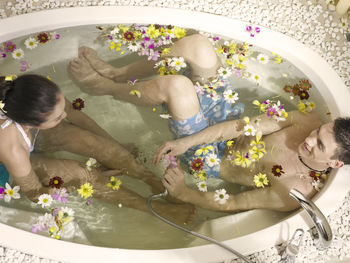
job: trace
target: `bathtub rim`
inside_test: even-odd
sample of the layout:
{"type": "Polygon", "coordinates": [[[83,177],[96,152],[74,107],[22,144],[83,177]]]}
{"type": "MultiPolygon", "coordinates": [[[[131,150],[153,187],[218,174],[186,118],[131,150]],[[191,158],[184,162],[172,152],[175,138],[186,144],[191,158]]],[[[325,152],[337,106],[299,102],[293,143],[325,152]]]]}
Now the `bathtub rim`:
{"type": "MultiPolygon", "coordinates": [[[[47,10],[8,18],[0,20],[0,42],[36,32],[81,25],[96,24],[132,23],[148,23],[171,24],[184,27],[189,27],[230,37],[251,43],[255,45],[275,52],[285,58],[305,74],[318,88],[323,97],[329,99],[330,103],[329,108],[334,117],[346,115],[350,117],[350,111],[344,107],[350,99],[350,93],[335,71],[320,56],[298,41],[281,33],[259,26],[262,31],[253,38],[244,29],[249,23],[211,14],[176,9],[148,7],[95,6],[93,7],[81,7],[47,10]],[[334,86],[338,88],[331,92],[326,86],[334,86]],[[157,16],[151,15],[153,11],[157,16]],[[179,21],[178,17],[184,18],[179,21]],[[216,23],[211,23],[214,19],[216,23]],[[43,20],[46,24],[42,25],[43,20]]],[[[20,235],[25,240],[7,239],[5,234],[0,236],[0,244],[42,257],[72,262],[71,256],[59,254],[61,244],[65,244],[64,249],[70,249],[74,254],[81,250],[78,260],[82,259],[82,253],[86,255],[86,262],[101,260],[101,254],[96,258],[92,255],[90,246],[55,240],[1,224],[0,230],[14,237],[20,235]],[[30,249],[26,246],[28,242],[38,243],[30,249]],[[53,243],[56,249],[38,249],[46,246],[50,247],[53,243]]],[[[150,259],[154,262],[155,257],[160,263],[165,259],[169,262],[178,262],[181,257],[181,262],[210,262],[227,258],[232,258],[232,256],[214,245],[206,245],[197,247],[163,250],[135,250],[94,247],[94,251],[97,250],[107,256],[108,261],[113,257],[120,260],[140,257],[140,260],[150,259]],[[219,252],[223,255],[218,257],[219,252]],[[168,256],[172,254],[172,259],[168,256]]],[[[281,223],[269,227],[257,232],[226,241],[224,242],[243,254],[250,254],[274,245],[286,238],[281,236],[271,243],[266,241],[266,235],[270,235],[272,231],[279,232],[283,224],[288,224],[289,234],[299,227],[308,228],[308,220],[305,220],[307,213],[297,211],[281,223]]],[[[345,167],[335,173],[327,184],[324,190],[336,187],[333,191],[337,191],[337,196],[332,196],[328,191],[324,191],[313,199],[322,212],[327,216],[338,207],[348,191],[346,176],[349,167],[345,167]]]]}

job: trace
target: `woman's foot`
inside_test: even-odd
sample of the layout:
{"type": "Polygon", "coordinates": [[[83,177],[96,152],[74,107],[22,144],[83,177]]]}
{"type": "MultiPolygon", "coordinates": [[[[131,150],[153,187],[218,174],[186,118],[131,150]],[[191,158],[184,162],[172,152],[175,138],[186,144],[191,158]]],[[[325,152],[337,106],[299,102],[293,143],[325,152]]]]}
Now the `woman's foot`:
{"type": "Polygon", "coordinates": [[[95,96],[104,95],[108,95],[110,88],[114,83],[112,80],[103,77],[94,70],[90,65],[86,58],[81,55],[70,62],[70,71],[75,79],[78,83],[79,87],[85,92],[91,95],[97,95],[95,96]]]}
{"type": "Polygon", "coordinates": [[[115,81],[118,76],[117,72],[118,72],[117,68],[114,67],[109,64],[101,59],[98,55],[96,51],[94,49],[84,46],[83,46],[79,48],[78,52],[79,56],[83,56],[89,63],[92,68],[98,73],[104,77],[108,78],[115,81]]]}

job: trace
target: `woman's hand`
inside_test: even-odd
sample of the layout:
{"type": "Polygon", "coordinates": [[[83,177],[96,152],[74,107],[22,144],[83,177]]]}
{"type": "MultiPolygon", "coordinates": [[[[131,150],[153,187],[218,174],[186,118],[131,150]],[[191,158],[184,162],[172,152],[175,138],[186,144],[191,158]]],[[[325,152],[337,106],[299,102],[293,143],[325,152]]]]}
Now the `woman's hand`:
{"type": "Polygon", "coordinates": [[[162,178],[162,182],[164,186],[168,191],[170,195],[183,201],[185,201],[184,199],[186,196],[187,189],[188,189],[185,183],[184,173],[181,169],[179,163],[178,166],[174,168],[168,168],[166,172],[163,179],[162,178]]]}
{"type": "Polygon", "coordinates": [[[190,146],[185,144],[181,139],[177,139],[179,140],[169,141],[165,142],[161,147],[156,150],[153,161],[152,160],[152,165],[157,165],[164,156],[166,154],[168,154],[175,157],[175,156],[180,155],[186,152],[190,146]]]}

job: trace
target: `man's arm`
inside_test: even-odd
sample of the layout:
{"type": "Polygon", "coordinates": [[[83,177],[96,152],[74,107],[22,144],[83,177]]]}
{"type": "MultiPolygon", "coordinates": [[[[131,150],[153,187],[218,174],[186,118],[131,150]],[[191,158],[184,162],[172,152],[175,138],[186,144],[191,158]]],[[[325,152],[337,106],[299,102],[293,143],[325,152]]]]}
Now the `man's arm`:
{"type": "Polygon", "coordinates": [[[179,168],[171,168],[173,169],[168,169],[162,181],[164,186],[166,187],[170,195],[183,201],[206,209],[225,212],[229,212],[247,210],[259,208],[283,211],[289,211],[298,207],[298,203],[289,197],[289,189],[281,187],[277,188],[272,188],[256,189],[229,196],[225,203],[221,204],[215,200],[215,192],[202,192],[187,187],[185,183],[183,171],[179,168]]]}
{"type": "Polygon", "coordinates": [[[115,139],[102,128],[92,119],[82,112],[74,109],[71,102],[67,99],[65,98],[66,102],[65,109],[67,115],[66,119],[71,123],[79,127],[90,131],[97,135],[98,135],[105,138],[109,138],[114,140],[115,139]]]}

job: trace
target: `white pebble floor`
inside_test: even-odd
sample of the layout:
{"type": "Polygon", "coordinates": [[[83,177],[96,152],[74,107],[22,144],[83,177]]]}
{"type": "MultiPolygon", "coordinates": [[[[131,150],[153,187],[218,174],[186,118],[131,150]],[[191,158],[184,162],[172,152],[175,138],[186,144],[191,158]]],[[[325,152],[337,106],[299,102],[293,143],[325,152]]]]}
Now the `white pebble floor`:
{"type": "MultiPolygon", "coordinates": [[[[300,41],[323,57],[342,79],[350,91],[350,42],[346,41],[344,34],[350,32],[350,12],[341,17],[333,11],[335,7],[330,4],[331,0],[219,0],[106,0],[94,1],[80,0],[76,1],[64,0],[16,0],[8,1],[0,0],[0,18],[18,15],[48,9],[53,9],[66,7],[87,6],[146,6],[181,9],[215,14],[241,20],[251,24],[264,26],[287,35],[300,41]]],[[[333,231],[334,238],[330,247],[324,251],[319,250],[313,245],[313,241],[308,231],[304,237],[302,246],[296,259],[297,263],[320,262],[350,262],[350,191],[340,207],[328,217],[329,222],[333,231]]],[[[56,263],[57,261],[26,254],[16,250],[5,247],[0,247],[0,263],[34,262],[39,263],[56,263]]],[[[272,247],[249,256],[253,262],[280,262],[281,258],[279,254],[282,246],[272,247]]],[[[223,263],[244,262],[241,260],[227,259],[223,263]]]]}

